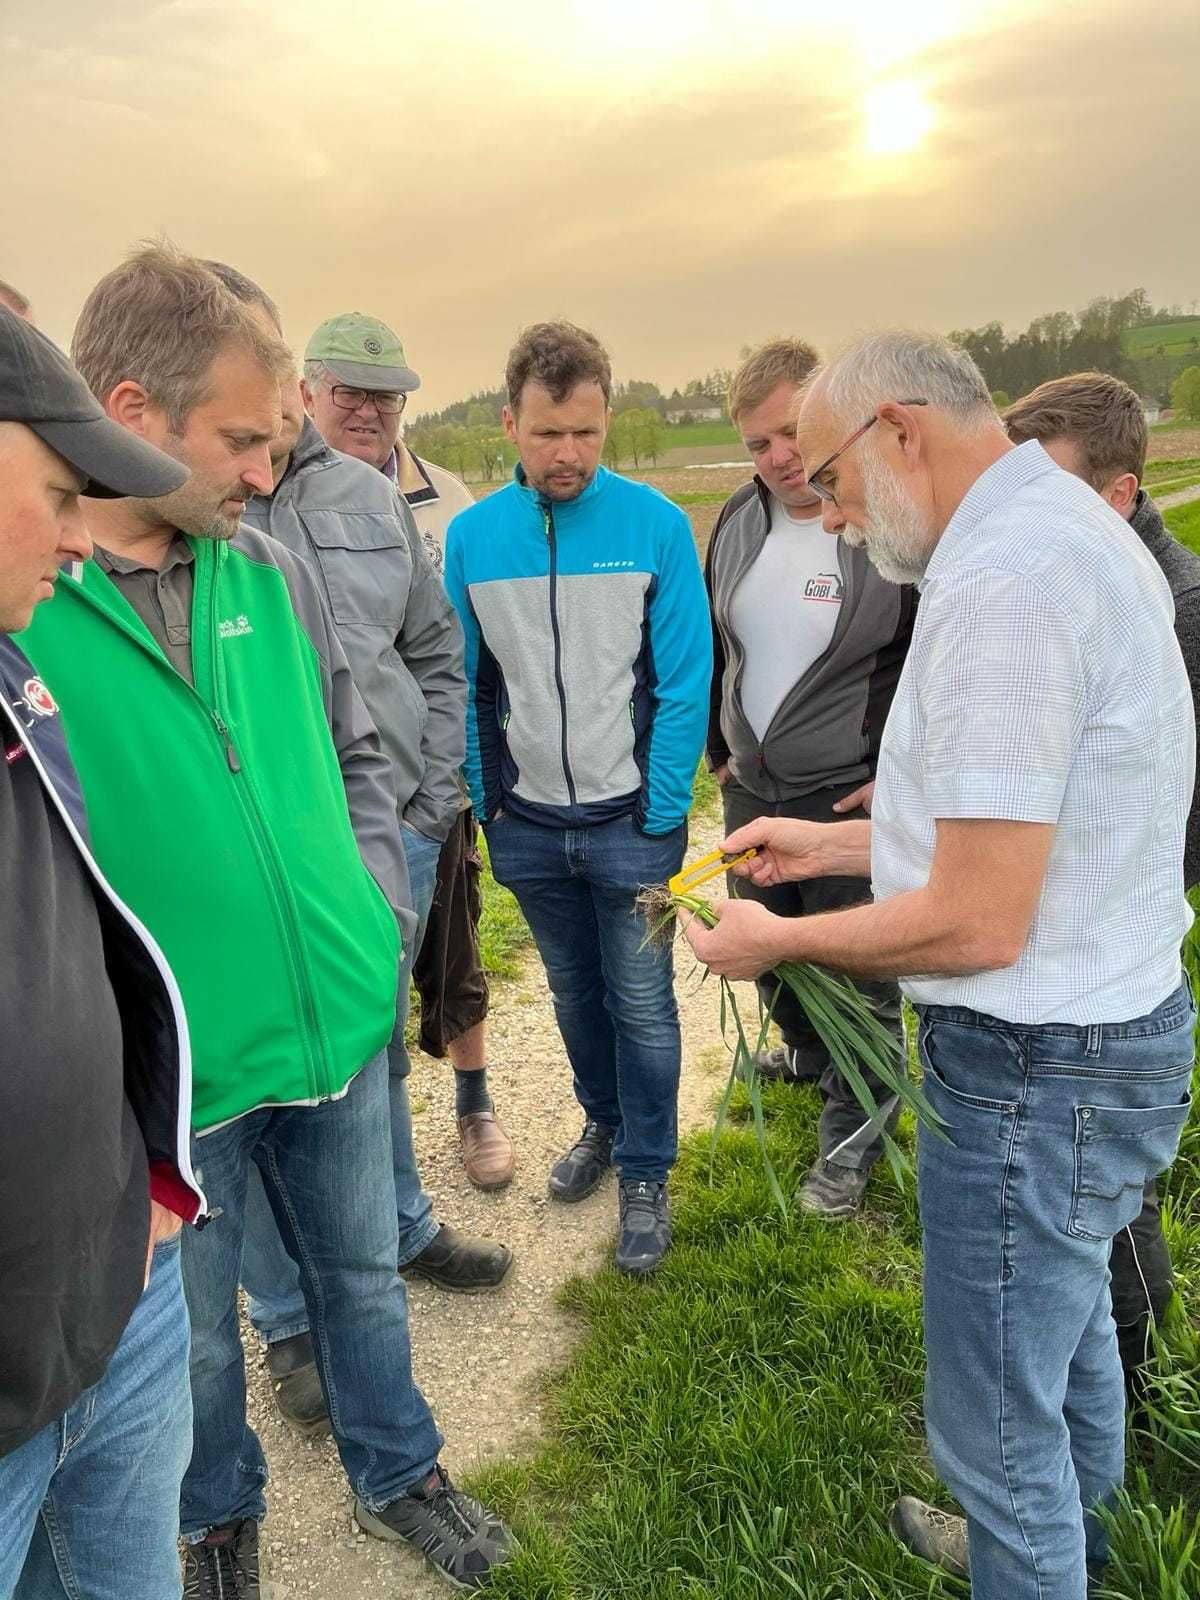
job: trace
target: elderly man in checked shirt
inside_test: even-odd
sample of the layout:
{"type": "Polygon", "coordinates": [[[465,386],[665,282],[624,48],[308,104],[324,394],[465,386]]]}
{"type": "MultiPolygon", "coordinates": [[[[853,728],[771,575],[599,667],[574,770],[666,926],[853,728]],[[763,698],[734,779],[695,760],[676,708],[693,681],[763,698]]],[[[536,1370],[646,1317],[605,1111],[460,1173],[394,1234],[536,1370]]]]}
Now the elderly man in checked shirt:
{"type": "Polygon", "coordinates": [[[1195,720],[1166,580],[1127,523],[1084,483],[1058,468],[1037,442],[1011,445],[971,359],[941,339],[891,332],[861,341],[813,379],[799,416],[798,441],[829,532],[863,544],[883,576],[921,587],[915,635],[883,736],[872,820],[828,824],[764,818],[731,834],[726,850],[760,850],[741,870],[761,884],[838,873],[872,878],[874,905],[786,920],[745,899],[722,903],[717,927],[685,930],[699,958],[718,973],[749,979],[785,958],[814,961],[867,978],[897,978],[916,1007],[926,1094],[950,1138],[920,1132],[918,1187],[925,1253],[926,1424],[934,1462],[966,1513],[965,1523],[907,1496],[893,1509],[893,1529],[916,1552],[971,1577],[973,1600],[1083,1600],[1107,1556],[1097,1505],[1110,1502],[1122,1480],[1124,1391],[1108,1282],[1110,1240],[1138,1214],[1144,1182],[1170,1164],[1189,1108],[1194,1012],[1178,956],[1190,917],[1180,868],[1194,772],[1195,720]]]}

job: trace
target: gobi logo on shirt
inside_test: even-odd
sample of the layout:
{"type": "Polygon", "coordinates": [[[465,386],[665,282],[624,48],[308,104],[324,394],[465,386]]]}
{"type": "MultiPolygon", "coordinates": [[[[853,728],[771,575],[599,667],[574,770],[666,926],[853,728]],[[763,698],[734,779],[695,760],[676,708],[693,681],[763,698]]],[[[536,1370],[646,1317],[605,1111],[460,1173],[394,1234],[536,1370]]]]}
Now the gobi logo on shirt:
{"type": "Polygon", "coordinates": [[[246,614],[239,614],[236,618],[221,620],[218,626],[219,635],[221,639],[229,639],[249,635],[255,631],[246,614]]]}
{"type": "Polygon", "coordinates": [[[804,598],[813,601],[840,604],[843,598],[843,591],[840,576],[836,574],[820,574],[807,580],[804,591],[804,598]]]}

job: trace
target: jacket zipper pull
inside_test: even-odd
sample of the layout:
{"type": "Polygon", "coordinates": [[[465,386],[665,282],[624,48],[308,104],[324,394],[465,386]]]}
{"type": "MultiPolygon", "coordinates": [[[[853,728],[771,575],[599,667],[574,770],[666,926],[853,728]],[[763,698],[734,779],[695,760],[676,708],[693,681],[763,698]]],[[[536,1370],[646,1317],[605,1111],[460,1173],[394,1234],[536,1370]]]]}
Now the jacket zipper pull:
{"type": "Polygon", "coordinates": [[[231,772],[236,773],[241,771],[240,762],[233,744],[229,729],[219,714],[213,713],[213,719],[219,734],[224,743],[227,762],[231,772]]]}

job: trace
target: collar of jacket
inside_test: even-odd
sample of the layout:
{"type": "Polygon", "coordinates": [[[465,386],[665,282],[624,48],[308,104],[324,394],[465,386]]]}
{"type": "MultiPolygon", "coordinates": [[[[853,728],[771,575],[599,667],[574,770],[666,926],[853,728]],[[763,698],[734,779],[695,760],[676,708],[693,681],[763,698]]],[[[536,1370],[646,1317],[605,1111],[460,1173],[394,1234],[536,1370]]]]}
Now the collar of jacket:
{"type": "Polygon", "coordinates": [[[1131,526],[1151,552],[1171,538],[1166,528],[1160,511],[1144,489],[1139,489],[1133,513],[1129,520],[1131,526]]]}
{"type": "Polygon", "coordinates": [[[310,417],[306,416],[302,428],[290,457],[288,465],[276,488],[278,490],[303,468],[316,464],[324,466],[333,465],[337,455],[323,438],[310,417]]]}
{"type": "Polygon", "coordinates": [[[547,498],[529,484],[523,467],[519,461],[514,468],[513,483],[522,500],[537,511],[539,518],[548,508],[557,518],[563,515],[572,515],[577,508],[584,506],[598,498],[612,474],[602,466],[598,467],[592,479],[579,495],[569,501],[560,501],[547,498]]]}

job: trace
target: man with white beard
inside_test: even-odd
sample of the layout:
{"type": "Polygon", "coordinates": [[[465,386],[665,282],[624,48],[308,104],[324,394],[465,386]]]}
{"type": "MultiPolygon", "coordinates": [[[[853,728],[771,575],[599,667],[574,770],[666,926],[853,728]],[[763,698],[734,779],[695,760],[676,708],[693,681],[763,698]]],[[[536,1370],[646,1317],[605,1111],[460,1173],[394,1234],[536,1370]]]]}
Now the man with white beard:
{"type": "Polygon", "coordinates": [[[1124,1475],[1124,1391],[1107,1275],[1111,1239],[1139,1213],[1144,1183],[1170,1164],[1189,1108],[1194,1012],[1178,951],[1192,917],[1181,888],[1185,826],[1193,787],[1195,721],[1166,579],[1120,515],[1033,442],[1011,444],[971,359],[939,338],[890,332],[861,341],[815,378],[801,408],[796,437],[829,532],[862,544],[884,577],[921,586],[914,638],[883,737],[871,820],[821,824],[769,817],[731,833],[723,848],[760,852],[740,869],[760,885],[841,872],[873,879],[874,905],[786,920],[747,900],[721,903],[717,927],[684,930],[703,964],[732,978],[752,978],[785,959],[817,962],[861,977],[898,978],[917,1010],[925,1092],[949,1137],[920,1130],[919,1199],[923,1232],[927,1431],[935,1465],[966,1511],[966,1524],[907,1496],[893,1511],[893,1529],[916,1552],[971,1577],[974,1600],[1081,1600],[1108,1553],[1096,1506],[1111,1503],[1124,1475]]]}

